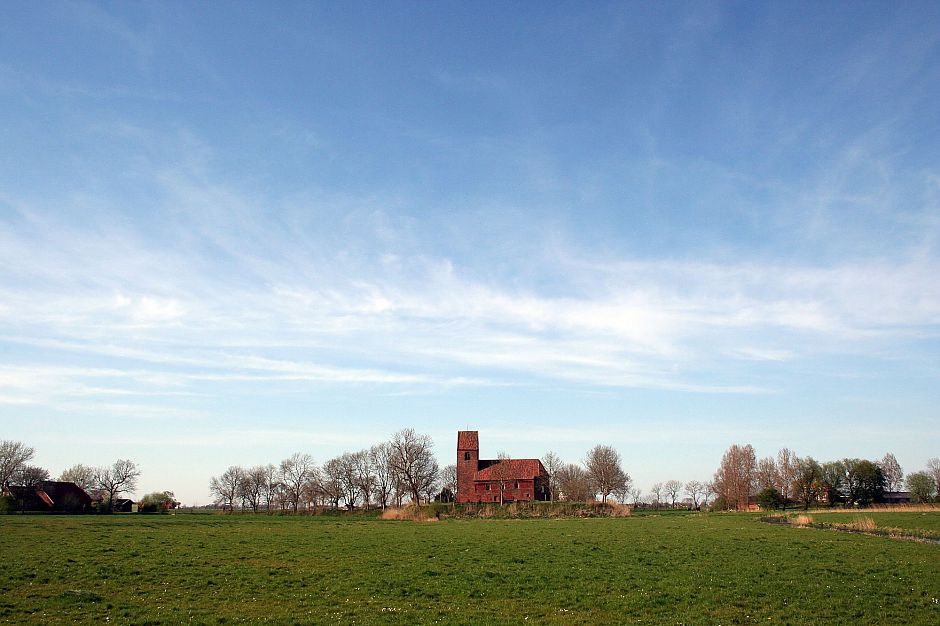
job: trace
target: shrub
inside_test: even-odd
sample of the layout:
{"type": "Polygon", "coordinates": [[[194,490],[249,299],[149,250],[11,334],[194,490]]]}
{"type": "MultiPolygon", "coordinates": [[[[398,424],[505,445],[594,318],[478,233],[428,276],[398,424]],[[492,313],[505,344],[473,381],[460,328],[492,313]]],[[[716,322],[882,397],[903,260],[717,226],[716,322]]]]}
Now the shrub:
{"type": "Polygon", "coordinates": [[[765,510],[773,510],[779,508],[782,504],[783,500],[781,495],[778,490],[772,487],[770,487],[762,490],[757,496],[757,501],[761,508],[765,510]]]}
{"type": "Polygon", "coordinates": [[[156,492],[145,495],[139,503],[139,511],[143,513],[164,513],[176,506],[174,493],[170,491],[156,492]]]}

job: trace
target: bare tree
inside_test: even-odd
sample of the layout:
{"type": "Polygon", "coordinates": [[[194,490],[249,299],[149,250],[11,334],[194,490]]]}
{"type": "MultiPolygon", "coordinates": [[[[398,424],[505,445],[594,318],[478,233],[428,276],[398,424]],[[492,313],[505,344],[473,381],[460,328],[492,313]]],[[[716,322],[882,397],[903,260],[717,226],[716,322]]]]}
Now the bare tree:
{"type": "Polygon", "coordinates": [[[771,489],[777,489],[780,483],[780,477],[775,459],[770,456],[760,459],[757,465],[756,478],[756,490],[771,489]]]}
{"type": "Polygon", "coordinates": [[[370,508],[372,500],[372,496],[376,486],[376,477],[375,470],[369,450],[361,450],[353,455],[354,459],[356,476],[355,481],[359,491],[362,495],[363,505],[366,510],[370,508]]]}
{"type": "Polygon", "coordinates": [[[927,472],[935,482],[937,492],[940,493],[940,458],[934,457],[927,460],[927,472]]]}
{"type": "Polygon", "coordinates": [[[753,447],[749,444],[743,446],[734,443],[724,454],[720,465],[714,476],[713,484],[715,491],[724,501],[724,507],[746,510],[748,506],[748,499],[754,487],[756,480],[756,457],[753,447]]]}
{"type": "Polygon", "coordinates": [[[2,440],[0,443],[0,490],[8,486],[18,471],[30,461],[35,453],[34,449],[18,441],[8,440],[2,440]]]}
{"type": "Polygon", "coordinates": [[[513,474],[511,460],[507,453],[501,451],[497,454],[498,462],[490,467],[488,471],[495,482],[498,491],[499,503],[504,505],[505,495],[509,482],[513,479],[513,474]]]}
{"type": "Polygon", "coordinates": [[[440,475],[435,475],[433,479],[425,482],[423,494],[425,496],[426,502],[431,503],[434,499],[435,495],[440,492],[440,475]]]}
{"type": "Polygon", "coordinates": [[[597,445],[589,451],[585,461],[585,466],[593,484],[601,495],[602,502],[606,502],[607,497],[614,491],[624,487],[630,478],[621,467],[621,456],[613,447],[604,445],[597,445]]]}
{"type": "Polygon", "coordinates": [[[779,485],[778,489],[782,497],[784,510],[788,502],[794,498],[794,485],[799,469],[798,463],[799,459],[790,449],[784,447],[778,452],[777,459],[777,468],[779,479],[779,485]]]}
{"type": "Polygon", "coordinates": [[[95,468],[80,464],[76,464],[63,471],[59,478],[59,481],[67,482],[71,482],[87,492],[92,491],[95,487],[94,477],[95,475],[95,468]]]}
{"type": "Polygon", "coordinates": [[[23,496],[20,500],[23,514],[27,511],[28,500],[26,493],[39,485],[41,482],[49,479],[49,472],[40,466],[24,465],[20,465],[11,481],[24,488],[23,496]]]}
{"type": "Polygon", "coordinates": [[[99,467],[95,472],[94,481],[96,485],[108,499],[108,511],[112,510],[114,499],[123,492],[133,492],[136,488],[137,480],[141,473],[134,462],[130,460],[118,459],[111,467],[99,467]]]}
{"type": "Polygon", "coordinates": [[[437,461],[433,454],[433,443],[430,436],[416,433],[413,429],[404,429],[396,433],[391,442],[391,464],[409,491],[415,504],[420,503],[422,493],[425,493],[427,486],[436,481],[439,470],[437,461]]]}
{"type": "Polygon", "coordinates": [[[684,485],[680,481],[674,480],[668,480],[663,486],[664,491],[670,498],[671,508],[675,509],[675,503],[684,485]]]}
{"type": "Polygon", "coordinates": [[[803,503],[804,509],[808,509],[809,505],[816,501],[822,485],[822,470],[819,464],[811,457],[795,458],[796,471],[795,478],[793,482],[793,492],[795,497],[803,503]]]}
{"type": "Polygon", "coordinates": [[[305,485],[316,476],[317,468],[311,455],[297,452],[289,458],[282,461],[280,465],[280,480],[283,485],[286,498],[292,509],[296,514],[300,502],[302,498],[305,485]]]}
{"type": "Polygon", "coordinates": [[[379,504],[385,509],[394,491],[397,480],[394,469],[391,463],[392,450],[390,442],[383,442],[372,447],[369,452],[371,464],[372,464],[375,478],[375,494],[379,504]]]}
{"type": "Polygon", "coordinates": [[[339,457],[336,457],[325,462],[320,473],[319,488],[333,508],[338,508],[339,504],[345,493],[345,488],[343,482],[343,477],[344,469],[339,457]]]}
{"type": "Polygon", "coordinates": [[[904,484],[904,474],[894,454],[889,452],[883,458],[878,464],[884,477],[885,483],[885,489],[888,491],[899,491],[904,484]]]}
{"type": "Polygon", "coordinates": [[[563,465],[561,458],[554,451],[547,451],[542,459],[542,463],[549,475],[549,486],[550,500],[558,499],[559,485],[558,479],[556,474],[563,465]]]}
{"type": "Polygon", "coordinates": [[[662,482],[658,482],[653,484],[650,490],[652,495],[654,496],[654,501],[653,503],[656,508],[661,508],[662,502],[662,496],[664,492],[664,486],[662,482]]]}
{"type": "Polygon", "coordinates": [[[40,483],[49,479],[49,472],[44,468],[38,466],[28,465],[23,465],[18,470],[15,476],[15,480],[17,484],[29,488],[37,486],[40,483]]]}
{"type": "Polygon", "coordinates": [[[263,471],[262,496],[266,511],[270,513],[278,498],[281,487],[278,468],[274,465],[269,463],[269,464],[262,466],[263,471]]]}
{"type": "Polygon", "coordinates": [[[715,494],[714,486],[713,482],[709,481],[702,483],[702,497],[703,499],[702,504],[703,508],[708,506],[708,502],[710,497],[715,494]]]}
{"type": "Polygon", "coordinates": [[[245,473],[244,469],[239,466],[230,466],[220,477],[212,477],[210,481],[210,492],[214,497],[216,504],[221,504],[225,509],[234,511],[236,501],[241,498],[241,486],[245,473]]]}
{"type": "Polygon", "coordinates": [[[394,486],[392,496],[394,502],[397,507],[401,507],[403,505],[404,499],[409,493],[409,487],[402,476],[396,470],[394,473],[394,486]]]}
{"type": "Polygon", "coordinates": [[[571,501],[588,501],[593,497],[595,490],[587,471],[578,465],[570,463],[563,466],[557,471],[560,490],[566,500],[571,501]]]}
{"type": "Polygon", "coordinates": [[[257,513],[262,503],[266,487],[267,474],[265,466],[256,466],[244,471],[238,491],[239,498],[251,508],[253,512],[257,513]]]}
{"type": "Polygon", "coordinates": [[[301,490],[300,508],[305,511],[309,511],[321,506],[326,503],[327,497],[322,488],[323,481],[322,472],[317,470],[304,484],[301,490]]]}
{"type": "Polygon", "coordinates": [[[444,467],[441,471],[440,481],[442,486],[442,498],[449,493],[448,500],[452,502],[456,500],[457,486],[457,468],[455,464],[451,464],[444,467]]]}
{"type": "Polygon", "coordinates": [[[637,486],[632,486],[629,490],[629,495],[631,499],[632,503],[634,507],[638,507],[642,494],[642,490],[637,486]]]}
{"type": "Polygon", "coordinates": [[[704,485],[699,481],[693,480],[685,483],[685,492],[692,500],[693,508],[698,509],[699,504],[697,499],[703,495],[704,485]]]}
{"type": "Polygon", "coordinates": [[[356,459],[354,454],[347,452],[336,458],[338,466],[338,472],[337,477],[342,488],[342,497],[345,507],[350,510],[354,507],[359,495],[358,476],[356,459]]]}
{"type": "Polygon", "coordinates": [[[620,504],[625,504],[630,494],[632,487],[632,482],[627,476],[627,480],[612,491],[612,495],[615,496],[620,504]]]}

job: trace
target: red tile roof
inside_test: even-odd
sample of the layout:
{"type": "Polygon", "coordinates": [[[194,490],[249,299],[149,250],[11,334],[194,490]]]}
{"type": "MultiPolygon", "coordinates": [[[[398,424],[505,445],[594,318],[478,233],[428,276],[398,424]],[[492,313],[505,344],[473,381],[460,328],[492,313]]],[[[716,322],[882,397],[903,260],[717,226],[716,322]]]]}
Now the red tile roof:
{"type": "Polygon", "coordinates": [[[53,501],[45,491],[39,488],[36,488],[36,495],[50,508],[54,508],[55,505],[53,501]]]}
{"type": "Polygon", "coordinates": [[[457,448],[460,450],[479,450],[479,444],[478,431],[458,431],[458,435],[457,448]]]}
{"type": "Polygon", "coordinates": [[[497,462],[481,470],[476,473],[475,480],[481,481],[504,480],[533,479],[546,472],[539,459],[509,459],[497,462]]]}

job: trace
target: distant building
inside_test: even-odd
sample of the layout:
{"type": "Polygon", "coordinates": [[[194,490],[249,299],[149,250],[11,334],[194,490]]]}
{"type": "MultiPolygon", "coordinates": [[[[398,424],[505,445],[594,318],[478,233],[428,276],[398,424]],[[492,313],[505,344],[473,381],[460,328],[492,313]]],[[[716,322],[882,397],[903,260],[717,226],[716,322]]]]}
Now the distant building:
{"type": "Polygon", "coordinates": [[[86,513],[91,509],[92,500],[88,493],[72,482],[58,481],[42,481],[31,487],[10,485],[7,490],[17,503],[18,508],[24,511],[33,512],[86,513]]]}
{"type": "Polygon", "coordinates": [[[479,442],[478,431],[459,431],[457,439],[457,503],[486,502],[512,502],[540,500],[549,500],[549,475],[539,459],[496,459],[480,460],[479,455],[479,442]]]}
{"type": "Polygon", "coordinates": [[[138,513],[138,505],[133,500],[124,498],[116,498],[112,504],[112,512],[138,513]]]}
{"type": "Polygon", "coordinates": [[[880,499],[880,502],[886,504],[907,504],[912,502],[912,497],[910,492],[906,491],[884,491],[880,499]]]}

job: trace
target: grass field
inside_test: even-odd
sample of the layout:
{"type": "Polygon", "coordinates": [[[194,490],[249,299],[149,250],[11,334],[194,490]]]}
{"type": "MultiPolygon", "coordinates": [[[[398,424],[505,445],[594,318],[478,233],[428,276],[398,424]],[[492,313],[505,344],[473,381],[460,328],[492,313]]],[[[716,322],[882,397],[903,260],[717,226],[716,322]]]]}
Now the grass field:
{"type": "Polygon", "coordinates": [[[880,527],[885,527],[901,529],[928,531],[940,537],[940,510],[932,512],[921,512],[899,513],[887,511],[867,511],[855,513],[851,512],[823,512],[815,511],[810,513],[816,521],[827,523],[849,523],[856,518],[871,518],[880,527]]]}
{"type": "Polygon", "coordinates": [[[930,510],[912,511],[907,512],[865,509],[859,510],[817,510],[800,513],[777,513],[768,517],[765,521],[778,522],[786,521],[795,526],[863,533],[931,542],[940,544],[940,509],[934,508],[930,510]]]}
{"type": "MultiPolygon", "coordinates": [[[[373,518],[282,517],[179,514],[174,516],[0,517],[0,622],[154,623],[452,623],[465,624],[530,623],[571,624],[600,623],[801,623],[940,624],[940,546],[892,539],[760,523],[755,515],[739,514],[651,515],[626,518],[545,520],[455,520],[427,523],[381,521],[373,518]]],[[[936,523],[936,514],[926,522],[914,512],[910,524],[936,523]]]]}

